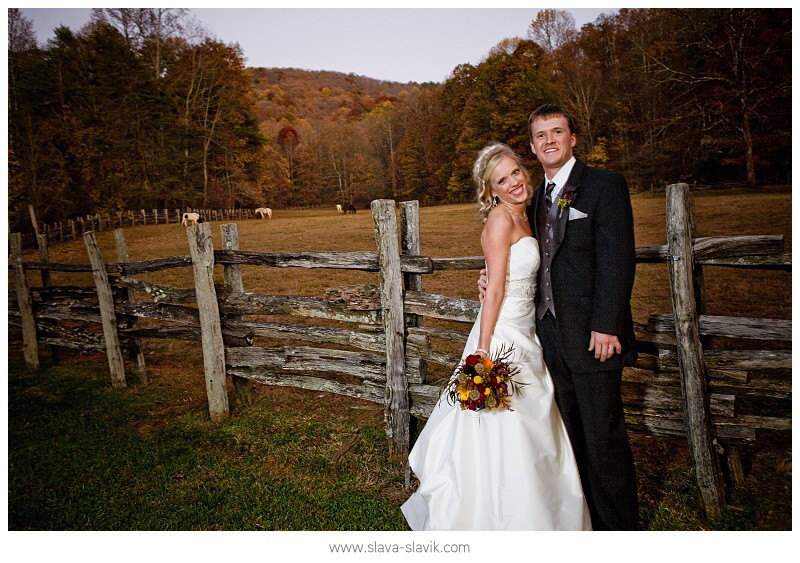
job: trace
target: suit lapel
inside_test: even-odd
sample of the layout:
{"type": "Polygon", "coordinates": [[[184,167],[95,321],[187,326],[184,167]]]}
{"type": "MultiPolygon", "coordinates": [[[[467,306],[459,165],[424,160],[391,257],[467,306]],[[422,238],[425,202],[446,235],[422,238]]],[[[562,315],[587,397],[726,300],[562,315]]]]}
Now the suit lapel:
{"type": "Polygon", "coordinates": [[[531,203],[529,207],[528,217],[534,236],[538,239],[539,227],[538,210],[540,202],[542,190],[544,189],[544,180],[537,189],[533,193],[531,203]]]}
{"type": "MultiPolygon", "coordinates": [[[[554,206],[557,219],[556,231],[554,239],[554,258],[557,253],[564,239],[569,219],[569,207],[562,208],[557,205],[554,206]]],[[[572,199],[572,206],[577,200],[580,194],[580,186],[585,168],[585,164],[580,160],[576,158],[576,161],[568,179],[561,193],[563,195],[565,190],[569,187],[574,187],[574,195],[572,199]]]]}

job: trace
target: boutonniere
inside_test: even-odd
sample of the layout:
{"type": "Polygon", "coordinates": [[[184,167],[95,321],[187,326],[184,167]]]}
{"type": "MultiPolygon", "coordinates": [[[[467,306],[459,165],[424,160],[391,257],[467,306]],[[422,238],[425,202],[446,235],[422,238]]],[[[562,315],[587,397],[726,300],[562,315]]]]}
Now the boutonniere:
{"type": "Polygon", "coordinates": [[[576,186],[565,186],[561,193],[557,203],[559,208],[559,217],[560,219],[565,208],[569,208],[572,204],[575,198],[576,194],[576,186]]]}

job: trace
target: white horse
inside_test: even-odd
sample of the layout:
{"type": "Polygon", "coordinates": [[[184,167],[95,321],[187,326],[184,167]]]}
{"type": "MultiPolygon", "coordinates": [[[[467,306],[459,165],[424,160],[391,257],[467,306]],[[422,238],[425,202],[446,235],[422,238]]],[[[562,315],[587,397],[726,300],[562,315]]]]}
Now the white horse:
{"type": "Polygon", "coordinates": [[[338,204],[336,205],[337,213],[344,213],[343,209],[341,204],[338,204]]]}
{"type": "Polygon", "coordinates": [[[190,222],[194,225],[204,222],[198,213],[190,213],[188,212],[183,214],[181,224],[187,227],[190,222]]]}
{"type": "Polygon", "coordinates": [[[255,213],[261,215],[261,219],[264,219],[266,215],[266,217],[271,219],[272,217],[272,209],[270,208],[263,207],[255,210],[255,213]]]}

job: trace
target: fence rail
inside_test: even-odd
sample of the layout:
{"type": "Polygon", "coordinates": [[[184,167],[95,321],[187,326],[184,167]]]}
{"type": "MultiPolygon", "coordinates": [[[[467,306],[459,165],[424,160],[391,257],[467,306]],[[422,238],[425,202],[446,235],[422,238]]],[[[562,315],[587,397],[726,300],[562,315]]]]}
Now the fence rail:
{"type": "MultiPolygon", "coordinates": [[[[202,343],[210,417],[215,421],[229,416],[227,376],[232,376],[235,396],[247,402],[250,382],[330,392],[383,404],[391,452],[404,457],[412,443],[417,418],[427,418],[441,391],[428,370],[446,375],[461,357],[453,348],[466,342],[466,332],[435,327],[437,320],[473,323],[479,310],[478,302],[424,292],[424,275],[439,271],[482,269],[483,257],[433,258],[419,255],[419,203],[403,202],[398,226],[393,201],[378,200],[373,203],[377,252],[329,252],[271,253],[239,250],[236,224],[222,224],[223,250],[212,250],[210,225],[206,223],[186,229],[191,254],[129,263],[122,229],[116,230],[117,262],[103,263],[91,231],[84,236],[91,264],[62,264],[47,261],[46,249],[40,262],[22,262],[18,234],[12,234],[12,264],[17,288],[9,293],[9,323],[22,328],[26,361],[33,370],[38,363],[39,344],[107,352],[114,385],[128,384],[121,358],[126,358],[143,383],[147,381],[142,348],[147,339],[176,339],[202,343]],[[377,272],[376,283],[328,288],[319,298],[246,292],[240,266],[322,268],[377,272]],[[95,286],[27,286],[26,272],[93,272],[95,286]],[[191,266],[196,287],[176,288],[137,279],[137,274],[191,266]],[[287,323],[285,317],[325,320],[327,327],[287,323]],[[214,264],[223,266],[225,284],[213,284],[214,264]]],[[[676,225],[694,225],[672,210],[668,214],[669,245],[637,248],[638,263],[664,262],[670,266],[674,312],[651,315],[647,324],[637,327],[640,355],[636,369],[624,372],[622,394],[629,429],[653,434],[685,437],[689,441],[698,482],[708,515],[714,517],[724,504],[718,449],[721,445],[732,468],[737,465],[737,445],[757,443],[759,432],[791,431],[791,416],[774,404],[791,401],[790,351],[703,349],[704,339],[714,336],[751,341],[791,341],[791,321],[702,315],[702,267],[791,268],[791,259],[783,254],[783,236],[694,237],[692,228],[681,235],[676,225]],[[762,401],[759,412],[746,412],[741,401],[762,401]],[[684,247],[675,246],[678,235],[685,237],[684,247]]],[[[668,195],[673,207],[691,215],[692,205],[686,186],[675,185],[668,195]]]]}

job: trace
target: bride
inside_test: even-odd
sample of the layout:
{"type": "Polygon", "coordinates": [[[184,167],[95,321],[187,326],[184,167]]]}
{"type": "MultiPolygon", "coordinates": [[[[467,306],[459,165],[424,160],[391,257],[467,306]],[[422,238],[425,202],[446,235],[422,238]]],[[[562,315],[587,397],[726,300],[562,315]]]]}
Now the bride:
{"type": "Polygon", "coordinates": [[[554,398],[553,384],[544,362],[541,346],[535,332],[535,294],[539,255],[525,211],[532,193],[529,177],[518,156],[508,146],[497,143],[483,149],[473,167],[473,178],[477,185],[481,216],[485,222],[481,240],[488,272],[488,286],[481,310],[468,338],[462,359],[471,354],[493,356],[502,346],[514,345],[510,362],[520,370],[513,380],[521,384],[511,396],[511,410],[471,411],[449,403],[444,393],[434,408],[408,459],[421,484],[401,508],[412,530],[590,530],[591,524],[573,452],[554,398]]]}

